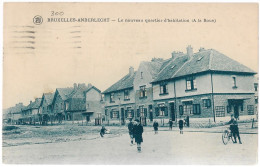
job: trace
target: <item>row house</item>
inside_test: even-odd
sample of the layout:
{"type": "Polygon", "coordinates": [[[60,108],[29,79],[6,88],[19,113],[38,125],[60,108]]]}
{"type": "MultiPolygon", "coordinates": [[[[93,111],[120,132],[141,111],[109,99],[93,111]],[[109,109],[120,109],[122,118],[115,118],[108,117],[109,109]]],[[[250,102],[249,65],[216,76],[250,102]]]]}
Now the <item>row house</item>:
{"type": "Polygon", "coordinates": [[[101,91],[94,86],[90,84],[87,85],[83,84],[74,84],[74,88],[57,88],[54,94],[53,100],[51,105],[52,107],[52,116],[61,123],[63,121],[61,120],[72,121],[86,120],[86,122],[92,122],[94,119],[96,122],[96,124],[101,124],[102,116],[104,117],[104,113],[101,112],[105,110],[102,110],[101,91]]]}
{"type": "Polygon", "coordinates": [[[6,120],[3,122],[14,124],[20,124],[19,122],[19,118],[23,117],[22,116],[22,110],[25,106],[24,107],[23,103],[20,103],[16,104],[16,105],[5,110],[3,110],[3,120],[6,120]]]}
{"type": "Polygon", "coordinates": [[[54,97],[54,93],[43,93],[41,102],[40,107],[40,112],[42,115],[42,124],[47,124],[47,123],[50,119],[51,123],[54,121],[54,117],[52,111],[53,111],[52,108],[52,102],[54,97]]]}
{"type": "Polygon", "coordinates": [[[197,53],[193,53],[192,47],[188,45],[186,54],[179,52],[173,52],[171,58],[166,60],[157,59],[150,62],[142,62],[135,73],[130,67],[129,74],[124,77],[105,91],[103,93],[105,97],[105,110],[108,121],[119,121],[123,123],[125,119],[138,118],[144,125],[156,119],[162,122],[170,120],[177,121],[177,118],[189,116],[195,118],[213,118],[215,122],[218,117],[224,117],[233,114],[239,118],[240,115],[250,115],[254,114],[254,83],[253,78],[256,73],[247,67],[233,60],[221,53],[213,49],[206,50],[202,48],[197,53]],[[125,101],[126,98],[121,98],[129,96],[129,100],[125,101]],[[122,114],[130,110],[129,114],[122,114]]]}
{"type": "Polygon", "coordinates": [[[40,110],[41,98],[36,98],[34,102],[30,101],[30,104],[23,108],[22,111],[22,117],[20,118],[20,122],[23,124],[35,124],[36,122],[40,122],[40,110]]]}

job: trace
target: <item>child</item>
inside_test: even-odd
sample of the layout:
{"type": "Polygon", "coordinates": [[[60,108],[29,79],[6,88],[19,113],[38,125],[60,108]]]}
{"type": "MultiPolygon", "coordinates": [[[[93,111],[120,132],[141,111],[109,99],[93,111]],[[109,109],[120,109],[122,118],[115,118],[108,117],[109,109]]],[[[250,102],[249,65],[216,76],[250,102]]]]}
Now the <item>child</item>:
{"type": "Polygon", "coordinates": [[[180,134],[183,134],[183,126],[184,122],[180,117],[179,124],[180,134]]]}
{"type": "Polygon", "coordinates": [[[157,121],[154,121],[153,127],[154,127],[155,134],[158,134],[158,127],[159,125],[157,121]]]}
{"type": "Polygon", "coordinates": [[[136,118],[135,123],[133,130],[133,136],[134,134],[135,141],[137,144],[137,148],[138,152],[141,152],[141,142],[143,142],[142,134],[143,132],[143,127],[140,123],[138,119],[137,120],[136,118]]]}
{"type": "Polygon", "coordinates": [[[128,128],[131,141],[131,144],[133,144],[133,131],[134,125],[131,119],[129,125],[128,123],[128,128]]]}
{"type": "Polygon", "coordinates": [[[103,125],[100,131],[100,136],[103,137],[104,137],[104,135],[107,130],[104,125],[103,125]]]}

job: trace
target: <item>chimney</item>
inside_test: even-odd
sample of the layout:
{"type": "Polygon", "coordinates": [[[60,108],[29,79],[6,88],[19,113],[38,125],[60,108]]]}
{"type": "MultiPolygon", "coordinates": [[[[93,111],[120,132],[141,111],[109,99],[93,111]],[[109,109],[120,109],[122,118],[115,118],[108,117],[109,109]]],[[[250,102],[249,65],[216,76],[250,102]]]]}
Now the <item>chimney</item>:
{"type": "Polygon", "coordinates": [[[129,74],[132,76],[134,73],[134,69],[131,65],[129,69],[129,74]]]}
{"type": "Polygon", "coordinates": [[[193,55],[193,49],[190,44],[189,46],[188,44],[187,51],[187,55],[190,57],[194,56],[193,55]]]}
{"type": "Polygon", "coordinates": [[[206,50],[202,47],[200,47],[199,52],[206,50]]]}
{"type": "Polygon", "coordinates": [[[74,83],[74,89],[77,89],[77,85],[78,84],[74,83]]]}
{"type": "Polygon", "coordinates": [[[90,82],[88,85],[88,88],[92,87],[92,84],[90,82]]]}

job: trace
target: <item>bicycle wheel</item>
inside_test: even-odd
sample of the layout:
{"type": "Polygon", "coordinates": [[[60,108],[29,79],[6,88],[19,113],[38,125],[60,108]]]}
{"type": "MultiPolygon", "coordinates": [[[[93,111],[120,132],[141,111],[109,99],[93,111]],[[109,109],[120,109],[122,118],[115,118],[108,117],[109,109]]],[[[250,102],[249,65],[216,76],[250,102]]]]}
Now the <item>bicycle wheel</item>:
{"type": "Polygon", "coordinates": [[[228,143],[229,139],[229,132],[226,130],[225,130],[222,135],[222,140],[224,145],[226,145],[228,143]]]}

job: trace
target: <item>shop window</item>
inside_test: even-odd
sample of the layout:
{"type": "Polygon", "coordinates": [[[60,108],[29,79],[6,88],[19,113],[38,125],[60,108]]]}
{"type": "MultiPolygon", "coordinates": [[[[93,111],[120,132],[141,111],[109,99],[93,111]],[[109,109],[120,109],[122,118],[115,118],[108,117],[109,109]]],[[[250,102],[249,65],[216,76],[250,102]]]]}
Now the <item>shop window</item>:
{"type": "Polygon", "coordinates": [[[183,111],[185,115],[193,114],[193,108],[192,101],[185,101],[187,102],[183,102],[183,111]]]}

